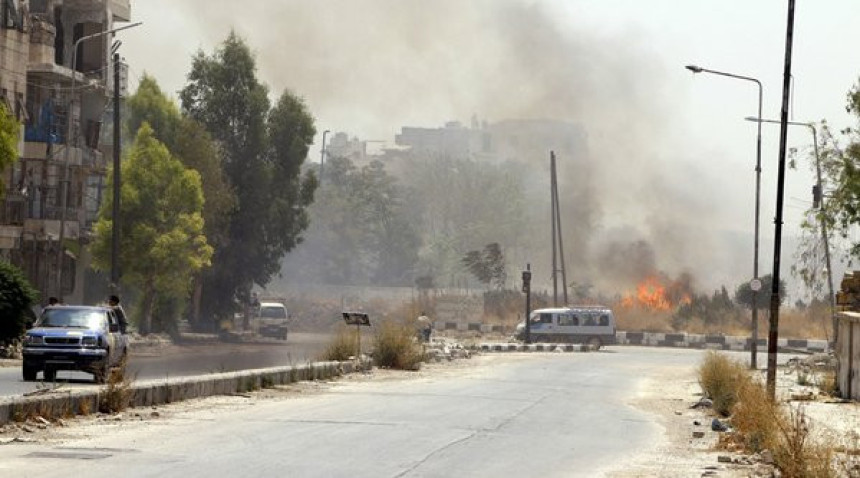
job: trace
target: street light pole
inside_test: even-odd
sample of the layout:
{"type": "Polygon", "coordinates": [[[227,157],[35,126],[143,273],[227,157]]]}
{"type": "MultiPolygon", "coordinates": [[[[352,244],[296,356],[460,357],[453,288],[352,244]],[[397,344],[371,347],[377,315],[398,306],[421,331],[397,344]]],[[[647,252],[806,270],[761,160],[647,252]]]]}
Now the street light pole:
{"type": "MultiPolygon", "coordinates": [[[[757,133],[755,174],[756,173],[754,228],[754,249],[753,272],[753,280],[759,280],[759,270],[760,206],[761,174],[761,125],[759,122],[757,133]]],[[[753,370],[757,368],[758,326],[758,287],[752,288],[753,296],[752,319],[751,329],[750,366],[753,370]]],[[[687,69],[694,73],[707,73],[747,81],[754,82],[758,88],[758,117],[762,117],[763,90],[761,82],[755,78],[708,69],[693,65],[687,65],[687,69]]]]}
{"type": "Polygon", "coordinates": [[[73,106],[74,102],[77,73],[77,53],[79,45],[85,41],[97,38],[142,25],[142,21],[128,25],[84,36],[75,41],[73,45],[73,50],[71,67],[72,79],[69,104],[67,108],[65,147],[64,152],[64,176],[66,186],[64,191],[58,179],[57,191],[62,194],[60,199],[61,205],[61,213],[57,262],[57,297],[62,303],[63,299],[62,281],[64,252],[65,228],[69,183],[69,152],[71,147],[73,106]]]}
{"type": "Polygon", "coordinates": [[[320,171],[320,184],[322,181],[323,172],[326,150],[326,135],[330,132],[328,129],[323,132],[321,152],[320,171]]]}
{"type": "MultiPolygon", "coordinates": [[[[822,212],[819,216],[819,220],[825,256],[825,265],[827,273],[828,288],[832,327],[832,343],[835,344],[838,336],[838,330],[836,320],[836,311],[835,296],[832,276],[830,251],[829,246],[829,239],[826,220],[823,213],[825,209],[823,190],[823,182],[817,138],[817,130],[813,122],[806,123],[802,122],[788,121],[788,125],[808,127],[812,134],[813,140],[816,174],[816,186],[821,198],[819,207],[822,212]]],[[[746,120],[760,123],[767,123],[780,124],[780,121],[776,120],[747,117],[746,120]]]]}

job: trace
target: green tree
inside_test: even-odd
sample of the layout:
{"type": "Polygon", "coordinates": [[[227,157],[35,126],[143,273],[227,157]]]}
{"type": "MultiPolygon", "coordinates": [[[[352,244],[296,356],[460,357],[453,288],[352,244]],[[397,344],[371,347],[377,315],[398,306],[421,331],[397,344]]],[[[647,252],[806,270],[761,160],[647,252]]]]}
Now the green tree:
{"type": "MultiPolygon", "coordinates": [[[[204,202],[199,172],[184,167],[180,161],[172,157],[166,147],[154,137],[152,129],[145,122],[139,130],[122,171],[120,215],[123,222],[120,265],[125,280],[139,290],[142,296],[140,330],[143,334],[152,332],[152,313],[159,297],[186,297],[193,274],[209,264],[213,252],[204,235],[204,221],[201,213],[204,202]]],[[[95,267],[106,269],[110,263],[110,249],[113,223],[111,219],[112,197],[106,196],[95,229],[93,251],[95,267]]],[[[109,186],[112,175],[108,174],[109,186]]]]}
{"type": "MultiPolygon", "coordinates": [[[[758,292],[757,305],[759,310],[767,310],[770,306],[770,300],[772,289],[772,276],[769,274],[760,278],[761,284],[761,288],[758,292]]],[[[749,309],[753,309],[753,303],[754,295],[749,282],[743,282],[736,288],[734,296],[734,301],[738,304],[743,306],[749,309]]],[[[780,305],[786,300],[786,286],[784,280],[780,280],[779,288],[780,300],[780,305]]],[[[717,298],[717,293],[714,297],[717,298]]]]}
{"type": "MultiPolygon", "coordinates": [[[[15,163],[18,157],[18,152],[17,147],[20,134],[20,125],[13,116],[9,113],[4,105],[0,105],[0,174],[4,173],[8,167],[15,163]]],[[[5,193],[5,188],[4,181],[0,181],[0,199],[5,193]]]]}
{"type": "Polygon", "coordinates": [[[210,56],[200,51],[194,58],[187,85],[180,93],[182,111],[202,124],[222,146],[225,173],[236,194],[237,202],[230,219],[227,238],[216,248],[213,267],[205,274],[203,291],[205,307],[212,316],[224,316],[235,310],[235,301],[248,301],[252,284],[265,285],[280,269],[280,258],[302,240],[300,235],[308,225],[306,208],[312,202],[317,180],[311,174],[299,175],[315,132],[313,121],[303,101],[289,92],[284,92],[271,110],[268,95],[268,88],[257,80],[255,60],[248,47],[233,31],[223,44],[210,56]]]}
{"type": "MultiPolygon", "coordinates": [[[[152,127],[154,136],[166,145],[169,151],[187,167],[196,170],[201,177],[204,200],[203,214],[205,235],[209,244],[216,250],[226,244],[229,234],[230,217],[236,204],[236,196],[223,170],[223,156],[218,144],[200,123],[182,114],[176,104],[162,92],[156,80],[145,74],[137,90],[128,102],[129,118],[126,124],[133,136],[143,124],[147,123],[152,127]]],[[[193,326],[201,327],[199,312],[199,302],[205,268],[194,277],[194,300],[190,315],[193,326]]],[[[176,316],[185,305],[182,301],[172,298],[163,298],[157,302],[158,316],[176,316]]]]}
{"type": "Polygon", "coordinates": [[[32,317],[31,307],[38,299],[38,292],[32,287],[19,269],[6,261],[0,261],[0,345],[8,344],[18,339],[23,335],[28,319],[32,317]]]}
{"type": "Polygon", "coordinates": [[[326,162],[326,181],[308,211],[313,220],[307,235],[307,240],[290,258],[290,262],[305,279],[333,284],[366,284],[411,286],[413,282],[412,272],[417,261],[420,241],[407,209],[408,193],[385,169],[381,162],[376,161],[361,168],[356,167],[348,158],[332,156],[326,162]]]}
{"type": "Polygon", "coordinates": [[[483,252],[476,250],[470,251],[463,257],[462,262],[465,267],[481,282],[487,284],[492,284],[496,289],[501,290],[504,288],[506,277],[506,262],[499,243],[490,243],[485,246],[483,252]]]}

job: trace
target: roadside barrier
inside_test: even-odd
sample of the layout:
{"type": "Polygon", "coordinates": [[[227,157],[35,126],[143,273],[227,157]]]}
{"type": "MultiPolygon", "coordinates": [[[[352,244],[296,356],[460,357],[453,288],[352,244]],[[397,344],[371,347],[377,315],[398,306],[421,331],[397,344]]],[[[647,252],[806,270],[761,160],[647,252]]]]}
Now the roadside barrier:
{"type": "MultiPolygon", "coordinates": [[[[295,366],[289,366],[221,373],[190,377],[134,382],[129,386],[129,407],[145,407],[217,395],[228,395],[307,380],[320,380],[368,369],[372,366],[372,360],[364,359],[360,362],[318,362],[295,366]]],[[[21,421],[34,417],[41,417],[47,420],[97,412],[106,389],[101,387],[93,390],[84,389],[53,391],[34,396],[0,398],[0,426],[13,421],[21,421]]]]}
{"type": "MultiPolygon", "coordinates": [[[[676,333],[624,332],[617,332],[615,345],[627,345],[690,348],[735,351],[749,351],[753,340],[749,337],[676,333]]],[[[527,345],[522,343],[512,342],[510,343],[482,343],[475,345],[472,349],[487,352],[579,352],[591,350],[588,346],[581,344],[567,344],[535,343],[527,345]]],[[[809,353],[824,353],[829,351],[829,346],[827,340],[795,339],[778,339],[778,352],[809,353]]],[[[757,342],[758,350],[767,352],[767,338],[760,338],[757,342]]]]}

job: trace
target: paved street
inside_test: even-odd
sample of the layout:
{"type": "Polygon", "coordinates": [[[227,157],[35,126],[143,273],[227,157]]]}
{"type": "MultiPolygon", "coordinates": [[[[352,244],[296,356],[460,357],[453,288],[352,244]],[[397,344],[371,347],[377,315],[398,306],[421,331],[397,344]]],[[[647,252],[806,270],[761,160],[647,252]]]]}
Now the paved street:
{"type": "MultiPolygon", "coordinates": [[[[129,372],[140,380],[150,380],[237,370],[298,364],[317,359],[324,350],[330,339],[328,334],[292,332],[286,343],[274,340],[259,344],[234,344],[220,343],[204,345],[171,346],[161,350],[145,350],[141,355],[135,354],[130,357],[129,372]]],[[[15,367],[0,367],[0,396],[19,395],[49,385],[42,382],[23,382],[20,365],[15,367]]],[[[74,388],[97,387],[92,381],[92,375],[80,372],[62,371],[58,373],[58,383],[65,387],[74,388]]]]}
{"type": "Polygon", "coordinates": [[[612,469],[622,468],[638,452],[658,445],[663,435],[653,418],[629,405],[646,379],[678,365],[696,367],[701,357],[701,351],[618,347],[601,353],[529,354],[491,357],[484,366],[464,366],[449,373],[431,374],[412,380],[343,381],[323,394],[252,402],[255,406],[209,407],[179,417],[124,427],[104,427],[104,435],[57,444],[24,444],[0,447],[0,475],[13,471],[34,477],[53,476],[62,468],[64,475],[111,476],[349,476],[353,477],[450,476],[598,476],[612,469]]]}

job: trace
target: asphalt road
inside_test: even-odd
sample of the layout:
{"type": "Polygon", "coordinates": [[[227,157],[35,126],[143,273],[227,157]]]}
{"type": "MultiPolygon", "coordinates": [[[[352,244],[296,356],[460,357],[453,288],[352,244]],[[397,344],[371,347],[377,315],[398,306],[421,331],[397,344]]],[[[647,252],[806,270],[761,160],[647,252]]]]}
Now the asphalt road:
{"type": "MultiPolygon", "coordinates": [[[[160,350],[147,351],[142,354],[133,354],[129,361],[129,372],[139,380],[150,380],[249,369],[298,364],[317,359],[324,350],[330,339],[328,334],[291,332],[286,342],[272,340],[255,344],[237,344],[219,343],[203,345],[170,346],[160,350]]],[[[40,380],[36,382],[23,382],[20,365],[13,367],[0,367],[0,397],[20,395],[47,386],[54,386],[40,380]]],[[[92,375],[80,372],[60,371],[57,377],[57,384],[69,388],[97,387],[92,380],[92,375]]]]}
{"type": "Polygon", "coordinates": [[[0,476],[121,476],[246,477],[290,476],[313,477],[448,477],[599,476],[612,469],[622,469],[638,452],[659,445],[663,435],[653,417],[629,405],[646,378],[661,375],[665,367],[696,366],[702,358],[701,350],[614,347],[598,353],[497,355],[484,365],[408,380],[344,381],[319,395],[300,395],[287,400],[261,400],[229,409],[207,408],[171,419],[130,427],[103,426],[86,434],[90,437],[67,441],[62,445],[37,443],[0,447],[0,476]]]}

